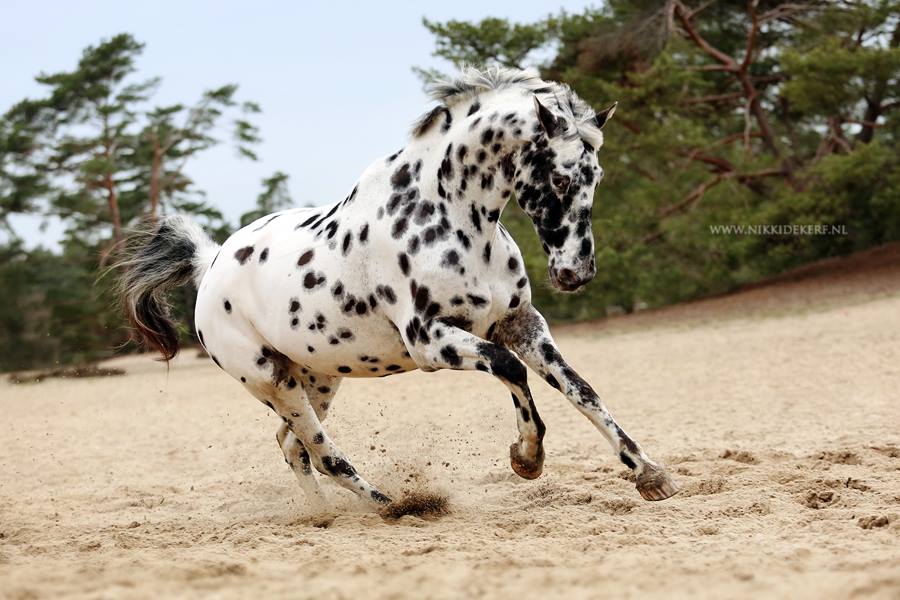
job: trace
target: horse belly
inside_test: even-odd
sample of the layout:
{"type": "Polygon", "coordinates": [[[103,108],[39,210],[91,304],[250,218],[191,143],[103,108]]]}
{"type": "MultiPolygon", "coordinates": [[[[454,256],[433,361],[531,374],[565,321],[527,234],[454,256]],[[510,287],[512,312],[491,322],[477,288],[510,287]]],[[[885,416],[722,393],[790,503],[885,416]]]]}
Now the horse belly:
{"type": "Polygon", "coordinates": [[[289,277],[275,278],[260,274],[253,289],[266,291],[257,294],[252,314],[248,315],[255,328],[268,344],[302,367],[322,374],[353,377],[376,377],[416,368],[396,328],[382,312],[382,306],[375,296],[354,285],[359,278],[352,275],[354,265],[344,264],[342,270],[321,260],[320,265],[326,281],[310,290],[304,285],[305,271],[298,271],[290,265],[289,277]]]}
{"type": "Polygon", "coordinates": [[[394,325],[383,316],[375,314],[363,323],[332,316],[322,324],[314,318],[303,321],[304,331],[295,337],[285,333],[273,335],[277,349],[299,364],[315,372],[336,376],[353,377],[377,377],[417,369],[394,325]]]}

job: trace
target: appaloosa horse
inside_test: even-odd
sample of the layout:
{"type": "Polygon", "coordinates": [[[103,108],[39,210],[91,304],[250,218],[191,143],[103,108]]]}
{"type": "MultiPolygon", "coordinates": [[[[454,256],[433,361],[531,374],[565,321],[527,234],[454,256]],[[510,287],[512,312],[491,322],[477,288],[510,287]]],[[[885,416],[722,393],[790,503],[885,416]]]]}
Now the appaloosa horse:
{"type": "Polygon", "coordinates": [[[385,504],[391,500],[363,478],[321,425],[343,377],[381,377],[407,371],[449,369],[486,371],[501,380],[511,392],[520,437],[510,448],[511,469],[524,478],[536,478],[542,472],[544,427],[526,381],[526,364],[562,393],[600,430],[622,462],[635,472],[637,490],[647,500],[664,500],[679,491],[677,485],[614,420],[592,387],[564,361],[541,314],[531,304],[530,286],[517,245],[498,220],[503,208],[513,196],[532,220],[549,259],[549,279],[560,291],[575,291],[596,274],[591,219],[594,191],[603,174],[596,155],[603,142],[602,129],[616,105],[596,113],[565,85],[541,80],[535,71],[466,69],[455,81],[435,85],[431,94],[439,104],[416,122],[407,147],[370,165],[346,198],[330,206],[285,210],[262,218],[235,233],[220,248],[192,223],[178,216],[165,217],[154,230],[139,236],[124,264],[121,291],[129,319],[142,340],[170,360],[178,351],[178,339],[165,302],[166,289],[192,281],[197,284],[196,325],[199,339],[214,361],[283,419],[276,437],[287,461],[312,502],[324,501],[312,466],[368,501],[385,504]]]}

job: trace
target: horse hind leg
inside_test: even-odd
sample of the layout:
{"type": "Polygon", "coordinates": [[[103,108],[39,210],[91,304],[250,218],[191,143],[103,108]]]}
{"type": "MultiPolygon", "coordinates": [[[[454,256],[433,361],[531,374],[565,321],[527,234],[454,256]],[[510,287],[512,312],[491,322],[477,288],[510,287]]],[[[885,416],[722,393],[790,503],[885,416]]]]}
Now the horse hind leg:
{"type": "MultiPolygon", "coordinates": [[[[238,380],[252,393],[271,408],[271,403],[259,394],[270,387],[275,368],[269,364],[273,352],[265,347],[247,322],[234,318],[218,323],[208,311],[200,311],[196,323],[200,341],[216,365],[238,380]]],[[[284,456],[285,462],[290,466],[310,504],[317,510],[324,509],[327,503],[310,465],[309,453],[289,428],[283,421],[276,432],[276,441],[284,456]]],[[[233,306],[226,298],[221,306],[222,314],[233,317],[233,306]]]]}
{"type": "MultiPolygon", "coordinates": [[[[320,423],[326,418],[338,388],[344,378],[312,372],[302,372],[301,379],[301,384],[306,393],[320,423]]],[[[390,502],[390,498],[373,489],[372,496],[378,504],[390,502]]],[[[318,462],[315,467],[320,473],[326,476],[333,475],[322,462],[318,462]]]]}
{"type": "Polygon", "coordinates": [[[368,503],[379,505],[389,503],[390,499],[367,481],[353,466],[346,455],[336,446],[322,426],[321,421],[337,385],[329,385],[329,391],[316,390],[312,397],[306,391],[307,386],[298,384],[298,380],[312,382],[310,374],[284,356],[270,350],[260,354],[271,363],[270,380],[248,386],[253,394],[283,419],[288,428],[307,451],[312,465],[320,472],[330,477],[341,486],[352,491],[368,503]],[[313,406],[313,400],[317,401],[318,406],[313,406]]]}
{"type": "Polygon", "coordinates": [[[324,421],[333,402],[334,397],[343,379],[344,378],[312,372],[302,369],[301,372],[300,383],[306,393],[310,403],[313,407],[320,422],[324,421]]]}
{"type": "Polygon", "coordinates": [[[289,427],[308,450],[313,465],[320,472],[330,477],[341,486],[353,492],[366,502],[381,505],[389,503],[391,499],[373,486],[353,467],[348,458],[334,443],[323,428],[315,409],[304,394],[303,401],[291,400],[276,400],[274,404],[276,412],[285,415],[289,427]]]}
{"type": "Polygon", "coordinates": [[[289,445],[287,435],[278,441],[290,463],[295,461],[300,471],[301,485],[312,486],[303,469],[303,461],[300,447],[304,448],[312,466],[370,503],[383,504],[390,502],[389,498],[366,481],[355,469],[344,454],[336,447],[322,427],[319,412],[324,417],[338,381],[331,381],[327,392],[316,389],[312,397],[318,402],[315,408],[301,382],[305,379],[312,382],[309,372],[252,334],[237,327],[218,327],[214,336],[206,336],[204,343],[217,365],[240,381],[249,392],[271,409],[282,419],[298,443],[289,445]]]}
{"type": "Polygon", "coordinates": [[[308,451],[290,429],[288,423],[283,421],[276,433],[276,440],[284,456],[285,460],[296,476],[300,486],[313,508],[317,510],[324,510],[327,506],[327,502],[313,471],[308,451]]]}

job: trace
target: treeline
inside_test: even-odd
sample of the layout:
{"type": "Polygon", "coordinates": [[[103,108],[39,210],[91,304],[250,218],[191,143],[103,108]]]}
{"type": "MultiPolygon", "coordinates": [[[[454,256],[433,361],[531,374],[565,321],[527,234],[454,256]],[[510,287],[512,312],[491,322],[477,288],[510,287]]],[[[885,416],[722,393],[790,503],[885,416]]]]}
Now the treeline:
{"type": "MultiPolygon", "coordinates": [[[[114,277],[103,275],[121,248],[126,229],[140,222],[153,221],[164,212],[188,213],[200,221],[216,239],[223,240],[234,230],[184,171],[191,161],[221,142],[220,137],[229,138],[239,156],[256,161],[253,149],[260,139],[252,119],[261,111],[256,103],[238,99],[238,87],[232,83],[208,90],[192,102],[162,105],[152,103],[161,79],[137,77],[136,62],[144,47],[130,35],[122,34],[85,49],[74,70],[37,76],[43,91],[40,97],[23,99],[0,117],[0,225],[8,241],[0,246],[0,285],[4,301],[0,305],[0,371],[84,362],[106,357],[127,347],[128,337],[111,292],[114,277]],[[27,249],[10,224],[10,215],[27,214],[59,219],[65,226],[60,253],[27,249]]],[[[241,218],[241,223],[290,205],[286,174],[276,173],[265,180],[255,207],[241,218]]],[[[172,300],[176,311],[189,318],[193,312],[193,293],[187,289],[172,300]]]]}
{"type": "MultiPolygon", "coordinates": [[[[522,24],[493,18],[477,22],[423,22],[436,38],[436,55],[457,63],[529,66],[537,56],[553,56],[540,70],[548,78],[566,82],[597,108],[620,102],[599,157],[607,175],[598,188],[594,209],[594,230],[597,241],[598,278],[580,295],[564,296],[535,284],[535,302],[553,319],[599,318],[611,310],[630,311],[722,292],[808,262],[900,239],[900,48],[900,3],[893,1],[755,1],[609,0],[602,9],[522,24]],[[842,225],[824,235],[749,235],[713,233],[716,226],[796,225],[842,225]]],[[[523,248],[533,283],[545,280],[545,259],[529,222],[511,205],[502,217],[523,248]]],[[[435,73],[420,70],[427,79],[435,73]]]]}
{"type": "MultiPolygon", "coordinates": [[[[600,9],[554,16],[536,23],[511,23],[505,20],[423,22],[435,37],[436,55],[456,63],[525,67],[539,62],[545,77],[566,82],[596,107],[620,102],[599,157],[607,175],[598,190],[593,213],[599,275],[584,293],[562,296],[545,285],[546,262],[530,223],[512,203],[502,218],[524,249],[537,304],[553,320],[593,318],[718,293],[807,262],[900,239],[900,112],[900,1],[767,1],[610,0],[600,9]],[[755,228],[765,225],[838,225],[829,235],[720,233],[720,226],[755,228]]],[[[37,77],[45,93],[14,105],[0,119],[0,225],[9,241],[0,246],[0,370],[90,361],[128,347],[126,332],[112,306],[110,277],[97,277],[113,261],[127,227],[166,211],[193,214],[220,241],[233,229],[184,172],[190,161],[228,137],[240,156],[254,161],[259,134],[253,121],[261,107],[239,98],[237,85],[224,85],[183,104],[156,106],[152,100],[161,80],[138,78],[135,63],[143,46],[126,34],[86,49],[74,70],[37,77]],[[25,249],[7,219],[16,213],[54,216],[66,225],[60,253],[25,249]]],[[[241,223],[291,204],[283,173],[265,180],[256,206],[241,219],[241,223]]],[[[192,291],[175,298],[176,310],[188,318],[192,310],[192,291]]]]}

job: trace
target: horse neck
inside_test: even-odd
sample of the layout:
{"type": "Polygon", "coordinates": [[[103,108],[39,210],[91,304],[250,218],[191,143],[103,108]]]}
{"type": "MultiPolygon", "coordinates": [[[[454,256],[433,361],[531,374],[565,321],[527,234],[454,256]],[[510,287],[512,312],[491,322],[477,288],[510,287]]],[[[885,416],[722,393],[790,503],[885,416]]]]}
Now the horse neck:
{"type": "Polygon", "coordinates": [[[449,127],[443,126],[447,121],[446,114],[422,140],[423,144],[435,157],[433,171],[434,195],[447,206],[448,213],[460,221],[472,223],[476,233],[492,237],[501,213],[512,196],[516,177],[519,173],[518,158],[521,147],[526,142],[532,126],[530,122],[530,99],[527,106],[492,94],[486,99],[484,95],[460,102],[450,109],[449,127]],[[472,112],[473,105],[478,109],[472,112]]]}

